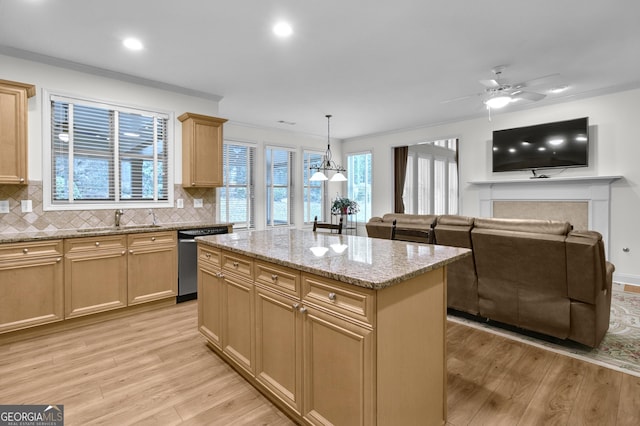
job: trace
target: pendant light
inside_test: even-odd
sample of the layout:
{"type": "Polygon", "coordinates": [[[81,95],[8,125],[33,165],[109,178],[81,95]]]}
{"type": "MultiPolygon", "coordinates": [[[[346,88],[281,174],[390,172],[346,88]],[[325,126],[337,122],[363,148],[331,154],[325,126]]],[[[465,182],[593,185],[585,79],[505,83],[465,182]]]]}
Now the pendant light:
{"type": "Polygon", "coordinates": [[[333,182],[339,182],[347,180],[343,173],[347,170],[333,161],[330,146],[330,121],[331,115],[326,115],[327,121],[327,149],[323,157],[322,163],[311,166],[311,170],[315,170],[315,173],[311,176],[310,181],[324,181],[329,180],[333,182]],[[326,174],[328,171],[336,173],[329,179],[326,174]]]}

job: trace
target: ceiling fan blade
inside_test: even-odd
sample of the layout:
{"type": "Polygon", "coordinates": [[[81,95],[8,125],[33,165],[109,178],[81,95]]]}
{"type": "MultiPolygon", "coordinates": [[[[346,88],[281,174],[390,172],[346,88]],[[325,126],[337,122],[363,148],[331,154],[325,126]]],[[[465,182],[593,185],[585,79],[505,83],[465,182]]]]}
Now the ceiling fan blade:
{"type": "Polygon", "coordinates": [[[443,104],[450,103],[464,100],[477,97],[478,96],[480,96],[484,93],[475,93],[477,94],[468,95],[450,99],[444,100],[439,103],[443,104]]]}
{"type": "Polygon", "coordinates": [[[523,92],[516,92],[512,94],[512,96],[519,99],[523,99],[533,101],[538,101],[546,97],[546,95],[540,93],[532,92],[527,92],[521,91],[523,92]]]}
{"type": "Polygon", "coordinates": [[[492,80],[479,80],[479,82],[483,85],[488,88],[496,88],[500,86],[499,82],[494,79],[490,79],[492,80]]]}
{"type": "Polygon", "coordinates": [[[516,89],[524,87],[530,87],[548,84],[553,83],[551,82],[560,76],[559,72],[554,74],[552,74],[540,77],[512,85],[516,89]]]}

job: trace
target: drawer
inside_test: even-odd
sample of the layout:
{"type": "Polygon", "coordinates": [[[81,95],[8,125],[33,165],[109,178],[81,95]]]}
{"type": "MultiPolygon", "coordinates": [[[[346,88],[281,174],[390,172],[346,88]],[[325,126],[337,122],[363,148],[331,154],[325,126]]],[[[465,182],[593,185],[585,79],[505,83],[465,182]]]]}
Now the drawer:
{"type": "Polygon", "coordinates": [[[241,277],[247,278],[253,280],[253,259],[249,257],[226,251],[222,251],[221,258],[221,267],[223,271],[229,272],[241,277]]]}
{"type": "Polygon", "coordinates": [[[198,244],[198,262],[212,266],[219,267],[221,266],[221,252],[219,249],[208,246],[202,244],[198,244]]]}
{"type": "Polygon", "coordinates": [[[294,269],[289,268],[271,263],[255,260],[255,282],[282,291],[297,298],[301,298],[300,272],[294,269]]]}
{"type": "Polygon", "coordinates": [[[302,274],[302,282],[303,302],[320,307],[342,314],[359,321],[374,325],[375,300],[375,291],[373,290],[346,284],[330,279],[309,274],[302,274]]]}
{"type": "Polygon", "coordinates": [[[154,232],[144,233],[128,234],[128,245],[129,249],[134,249],[138,247],[154,245],[173,245],[177,244],[177,231],[163,231],[161,232],[154,232]]]}
{"type": "Polygon", "coordinates": [[[90,252],[115,251],[121,251],[126,250],[126,235],[113,235],[109,236],[86,237],[66,239],[64,241],[64,250],[66,255],[79,252],[84,253],[90,252]]]}
{"type": "Polygon", "coordinates": [[[39,241],[15,243],[0,244],[0,261],[10,261],[53,256],[61,256],[63,253],[63,244],[62,240],[46,240],[44,241],[39,241]]]}

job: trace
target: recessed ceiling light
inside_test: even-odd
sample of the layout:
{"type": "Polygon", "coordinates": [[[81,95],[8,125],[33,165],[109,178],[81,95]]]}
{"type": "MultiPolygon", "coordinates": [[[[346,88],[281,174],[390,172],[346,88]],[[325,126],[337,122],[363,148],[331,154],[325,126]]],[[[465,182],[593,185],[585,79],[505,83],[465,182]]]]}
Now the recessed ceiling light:
{"type": "Polygon", "coordinates": [[[279,37],[287,37],[291,35],[293,31],[292,28],[288,23],[281,21],[274,25],[273,30],[274,34],[278,36],[279,37]]]}
{"type": "Polygon", "coordinates": [[[142,50],[144,46],[140,40],[135,38],[127,38],[123,41],[123,45],[127,48],[131,50],[142,50]]]}

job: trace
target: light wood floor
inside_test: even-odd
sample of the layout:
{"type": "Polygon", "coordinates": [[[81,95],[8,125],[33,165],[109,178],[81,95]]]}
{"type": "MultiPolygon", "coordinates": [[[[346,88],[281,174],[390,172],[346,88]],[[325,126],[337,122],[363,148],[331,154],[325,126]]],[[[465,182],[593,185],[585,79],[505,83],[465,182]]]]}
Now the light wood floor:
{"type": "MultiPolygon", "coordinates": [[[[66,425],[104,424],[109,425],[288,425],[293,423],[210,350],[196,329],[196,302],[182,304],[28,340],[0,345],[0,404],[64,404],[66,425]]],[[[640,425],[640,379],[454,323],[448,323],[448,425],[640,425]]]]}

